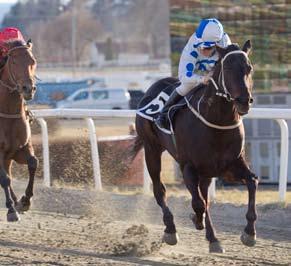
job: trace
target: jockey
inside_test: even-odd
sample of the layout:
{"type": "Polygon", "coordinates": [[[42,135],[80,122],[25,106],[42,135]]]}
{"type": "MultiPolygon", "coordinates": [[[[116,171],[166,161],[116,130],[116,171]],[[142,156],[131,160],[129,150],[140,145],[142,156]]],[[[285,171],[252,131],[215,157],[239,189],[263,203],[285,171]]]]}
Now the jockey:
{"type": "Polygon", "coordinates": [[[212,75],[212,70],[219,58],[219,56],[216,50],[216,46],[224,48],[231,44],[231,41],[228,35],[224,32],[222,24],[216,18],[212,18],[208,19],[202,19],[195,33],[191,36],[183,50],[179,63],[178,76],[181,83],[172,93],[160,112],[159,116],[156,120],[157,126],[164,129],[167,125],[167,115],[169,108],[177,102],[195,87],[201,84],[206,84],[212,75]]]}
{"type": "Polygon", "coordinates": [[[11,27],[6,27],[8,28],[4,28],[1,32],[0,30],[0,57],[4,55],[7,51],[7,48],[4,46],[5,42],[16,40],[24,41],[23,35],[21,33],[19,29],[11,27]]]}

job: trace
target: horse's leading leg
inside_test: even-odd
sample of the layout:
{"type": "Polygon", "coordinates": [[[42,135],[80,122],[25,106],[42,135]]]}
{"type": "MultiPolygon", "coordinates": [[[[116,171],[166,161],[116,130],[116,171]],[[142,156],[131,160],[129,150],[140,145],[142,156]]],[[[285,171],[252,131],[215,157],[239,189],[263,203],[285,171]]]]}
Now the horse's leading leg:
{"type": "Polygon", "coordinates": [[[247,225],[244,230],[243,234],[241,236],[241,240],[244,245],[249,246],[251,247],[255,245],[256,241],[256,237],[255,222],[257,218],[256,206],[255,202],[256,196],[256,192],[258,185],[258,179],[253,175],[249,175],[246,179],[246,183],[248,190],[248,210],[246,216],[247,221],[247,225]]]}
{"type": "Polygon", "coordinates": [[[183,177],[185,184],[187,188],[191,194],[192,198],[192,207],[195,213],[190,216],[190,217],[194,224],[197,230],[201,230],[205,228],[204,221],[204,215],[206,207],[205,202],[202,197],[199,190],[199,177],[196,173],[194,168],[190,165],[188,164],[183,167],[183,177]]]}
{"type": "Polygon", "coordinates": [[[13,206],[13,202],[11,198],[10,190],[9,188],[11,184],[11,180],[10,178],[4,169],[3,154],[0,159],[0,183],[5,193],[6,202],[6,206],[8,210],[7,216],[7,220],[8,222],[12,222],[20,220],[20,218],[17,212],[13,206]]]}
{"type": "Polygon", "coordinates": [[[200,179],[200,183],[199,185],[201,193],[206,203],[206,214],[205,218],[206,230],[206,238],[209,242],[209,252],[214,253],[212,252],[219,253],[224,253],[224,250],[216,236],[216,233],[213,225],[212,222],[209,209],[210,205],[208,198],[208,189],[211,182],[211,179],[210,179],[204,178],[206,179],[200,179]]]}
{"type": "Polygon", "coordinates": [[[30,144],[24,147],[18,152],[17,153],[13,159],[18,163],[23,164],[27,164],[28,166],[29,176],[29,180],[28,185],[25,191],[25,194],[20,200],[17,204],[16,207],[19,212],[24,212],[29,210],[31,203],[30,201],[33,195],[33,189],[35,173],[38,165],[38,159],[34,156],[34,152],[31,143],[30,144]]]}
{"type": "Polygon", "coordinates": [[[170,245],[175,245],[178,241],[178,236],[176,232],[176,228],[174,222],[174,218],[167,204],[166,199],[166,190],[164,185],[161,181],[160,177],[161,165],[161,156],[162,152],[157,148],[145,143],[144,145],[146,165],[153,183],[153,189],[154,195],[158,205],[162,208],[163,214],[163,220],[166,227],[164,233],[163,241],[170,245]]]}
{"type": "Polygon", "coordinates": [[[250,247],[254,246],[256,242],[256,238],[255,221],[257,220],[256,203],[256,192],[258,185],[258,178],[255,174],[251,172],[246,163],[243,157],[239,157],[232,165],[228,170],[233,176],[236,179],[245,181],[248,191],[248,210],[246,216],[247,221],[247,225],[244,230],[241,236],[241,240],[243,244],[250,247]]]}
{"type": "Polygon", "coordinates": [[[5,160],[4,164],[4,168],[9,177],[10,177],[11,181],[9,189],[10,189],[10,193],[15,205],[17,204],[18,200],[18,199],[16,195],[13,190],[12,185],[12,177],[11,170],[12,160],[5,160]]]}

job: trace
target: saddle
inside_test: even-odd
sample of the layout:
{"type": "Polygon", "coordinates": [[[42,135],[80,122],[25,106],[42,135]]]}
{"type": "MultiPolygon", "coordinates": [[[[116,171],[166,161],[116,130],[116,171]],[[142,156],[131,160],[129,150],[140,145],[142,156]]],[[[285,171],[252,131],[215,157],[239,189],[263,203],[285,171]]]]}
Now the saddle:
{"type": "MultiPolygon", "coordinates": [[[[176,89],[180,84],[179,80],[177,83],[171,84],[163,89],[156,97],[152,97],[148,96],[144,98],[140,105],[138,111],[137,109],[137,114],[146,119],[153,121],[157,118],[165,103],[169,98],[174,89],[176,89]]],[[[158,129],[167,134],[172,134],[172,126],[176,112],[188,106],[185,98],[189,101],[194,94],[199,90],[205,86],[201,84],[192,90],[183,98],[176,104],[170,107],[168,113],[167,119],[169,119],[169,128],[160,128],[158,129]]]]}

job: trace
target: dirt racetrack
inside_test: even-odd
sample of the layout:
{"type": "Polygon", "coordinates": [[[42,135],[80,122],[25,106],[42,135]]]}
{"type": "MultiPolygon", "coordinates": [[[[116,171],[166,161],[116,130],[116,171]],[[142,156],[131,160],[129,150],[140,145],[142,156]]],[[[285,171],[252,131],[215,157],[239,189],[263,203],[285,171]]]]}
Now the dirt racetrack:
{"type": "MultiPolygon", "coordinates": [[[[189,197],[169,195],[169,204],[175,216],[176,224],[180,238],[178,245],[172,247],[161,243],[161,238],[164,230],[161,217],[161,212],[152,195],[138,194],[134,195],[86,190],[51,188],[45,188],[37,184],[31,211],[21,216],[21,221],[16,223],[7,223],[3,192],[0,196],[0,265],[166,265],[291,265],[291,206],[284,207],[277,204],[258,205],[259,220],[257,224],[257,231],[258,235],[257,244],[254,248],[249,248],[242,245],[239,238],[246,222],[245,218],[246,206],[229,204],[216,203],[211,206],[213,220],[217,230],[218,236],[226,250],[225,254],[217,255],[208,253],[208,245],[205,239],[204,231],[196,231],[188,217],[191,212],[189,197]]],[[[19,197],[24,188],[22,181],[16,181],[15,187],[19,197]]]]}

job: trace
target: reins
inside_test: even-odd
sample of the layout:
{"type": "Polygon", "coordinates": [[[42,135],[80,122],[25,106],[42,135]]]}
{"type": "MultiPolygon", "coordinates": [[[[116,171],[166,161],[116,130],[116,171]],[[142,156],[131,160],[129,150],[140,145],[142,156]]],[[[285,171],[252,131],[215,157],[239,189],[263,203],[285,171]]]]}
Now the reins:
{"type": "MultiPolygon", "coordinates": [[[[219,82],[220,80],[223,91],[221,93],[219,87],[213,78],[210,78],[210,79],[214,86],[216,90],[216,94],[217,96],[225,98],[225,99],[230,102],[235,100],[234,99],[231,95],[226,87],[224,79],[224,71],[223,64],[225,60],[229,55],[236,54],[243,54],[247,57],[248,57],[246,53],[245,52],[240,50],[235,50],[237,51],[232,51],[228,53],[222,58],[221,63],[221,69],[218,80],[219,82]]],[[[234,129],[238,127],[242,124],[242,120],[240,116],[238,122],[232,125],[227,126],[223,126],[215,124],[212,123],[206,120],[201,114],[199,110],[199,105],[198,107],[198,111],[196,111],[194,107],[190,104],[189,100],[185,97],[184,98],[188,107],[195,116],[202,122],[207,126],[213,128],[221,130],[229,130],[234,129]]],[[[199,103],[200,105],[200,100],[199,103]]]]}

